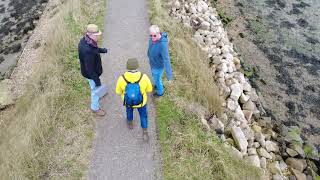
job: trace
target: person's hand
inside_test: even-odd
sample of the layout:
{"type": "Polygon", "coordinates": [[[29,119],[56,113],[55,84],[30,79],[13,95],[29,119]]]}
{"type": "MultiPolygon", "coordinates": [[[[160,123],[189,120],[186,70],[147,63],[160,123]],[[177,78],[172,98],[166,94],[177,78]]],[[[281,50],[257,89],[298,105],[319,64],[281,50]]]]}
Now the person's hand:
{"type": "Polygon", "coordinates": [[[108,52],[107,48],[101,48],[101,53],[107,53],[108,52]]]}

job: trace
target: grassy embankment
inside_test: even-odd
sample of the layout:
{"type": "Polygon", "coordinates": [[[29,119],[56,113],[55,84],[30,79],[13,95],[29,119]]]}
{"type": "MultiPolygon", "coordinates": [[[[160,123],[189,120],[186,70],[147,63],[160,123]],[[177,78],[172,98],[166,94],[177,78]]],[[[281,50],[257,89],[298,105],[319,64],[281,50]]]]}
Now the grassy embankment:
{"type": "Polygon", "coordinates": [[[169,36],[171,61],[172,61],[175,78],[173,84],[166,84],[166,96],[156,102],[157,119],[159,130],[160,142],[162,150],[164,179],[231,179],[260,179],[261,175],[259,170],[230,155],[228,151],[216,137],[214,132],[204,132],[198,116],[179,105],[181,101],[188,102],[196,102],[201,104],[210,112],[217,114],[221,113],[221,104],[217,88],[214,84],[213,75],[208,64],[205,57],[195,43],[191,40],[192,34],[191,30],[187,29],[167,15],[167,11],[168,7],[165,6],[166,1],[154,0],[149,0],[149,16],[152,24],[158,24],[162,30],[168,32],[169,36]]]}
{"type": "Polygon", "coordinates": [[[88,109],[89,99],[90,95],[87,83],[80,75],[77,53],[77,45],[84,28],[87,23],[96,23],[102,26],[104,14],[105,0],[73,0],[71,1],[63,1],[56,14],[52,17],[50,25],[51,32],[45,37],[46,45],[43,47],[42,60],[37,69],[29,80],[27,90],[23,97],[17,101],[16,105],[7,110],[1,118],[3,122],[0,127],[0,175],[1,179],[79,179],[84,176],[89,163],[89,156],[93,138],[93,128],[94,122],[88,109]]]}

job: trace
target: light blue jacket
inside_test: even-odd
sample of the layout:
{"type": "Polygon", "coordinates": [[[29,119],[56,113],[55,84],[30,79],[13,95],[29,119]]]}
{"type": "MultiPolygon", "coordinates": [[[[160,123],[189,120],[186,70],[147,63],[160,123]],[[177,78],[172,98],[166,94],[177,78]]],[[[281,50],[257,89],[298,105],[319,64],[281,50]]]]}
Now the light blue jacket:
{"type": "Polygon", "coordinates": [[[166,75],[168,80],[172,80],[172,75],[173,77],[172,70],[170,60],[167,35],[165,32],[161,33],[161,37],[157,42],[153,43],[150,37],[149,41],[148,56],[151,69],[164,69],[164,67],[166,71],[166,75]]]}

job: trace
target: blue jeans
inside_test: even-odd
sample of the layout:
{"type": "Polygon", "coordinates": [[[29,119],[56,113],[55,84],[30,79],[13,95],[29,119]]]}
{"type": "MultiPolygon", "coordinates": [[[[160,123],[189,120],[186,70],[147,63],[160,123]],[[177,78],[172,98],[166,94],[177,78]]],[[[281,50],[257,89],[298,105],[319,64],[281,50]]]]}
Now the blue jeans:
{"type": "MultiPolygon", "coordinates": [[[[145,129],[146,128],[148,128],[148,120],[147,109],[147,105],[144,106],[140,108],[137,108],[140,116],[140,119],[141,127],[145,129]]],[[[127,107],[126,106],[127,120],[129,121],[133,121],[133,112],[135,108],[127,107]]]]}
{"type": "Polygon", "coordinates": [[[94,111],[99,110],[100,106],[99,108],[99,97],[96,92],[97,92],[96,89],[97,91],[96,85],[94,81],[90,79],[87,79],[89,83],[91,91],[91,109],[94,111]]]}
{"type": "Polygon", "coordinates": [[[163,85],[162,78],[164,70],[165,69],[151,69],[152,76],[154,84],[156,87],[156,91],[157,95],[161,96],[162,94],[163,96],[164,91],[164,87],[163,85]]]}

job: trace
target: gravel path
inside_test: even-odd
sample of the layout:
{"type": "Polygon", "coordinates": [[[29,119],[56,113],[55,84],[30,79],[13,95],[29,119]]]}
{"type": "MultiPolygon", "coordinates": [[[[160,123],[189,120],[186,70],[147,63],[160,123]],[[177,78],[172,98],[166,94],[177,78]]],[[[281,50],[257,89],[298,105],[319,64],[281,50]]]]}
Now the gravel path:
{"type": "Polygon", "coordinates": [[[142,131],[137,111],[135,114],[135,125],[133,130],[127,130],[125,111],[119,96],[115,95],[115,87],[117,79],[125,70],[126,60],[131,57],[139,58],[140,70],[149,74],[149,67],[146,55],[148,38],[148,28],[149,26],[147,14],[147,6],[145,0],[137,0],[133,1],[121,0],[108,0],[106,13],[104,38],[103,45],[109,49],[108,55],[102,57],[104,72],[101,80],[109,86],[109,94],[103,101],[103,107],[106,111],[107,115],[103,118],[97,120],[93,157],[90,166],[88,174],[88,179],[129,180],[135,179],[140,180],[160,179],[160,171],[159,148],[156,134],[154,105],[149,97],[148,109],[149,113],[149,129],[150,141],[147,143],[142,141],[142,131]]]}

